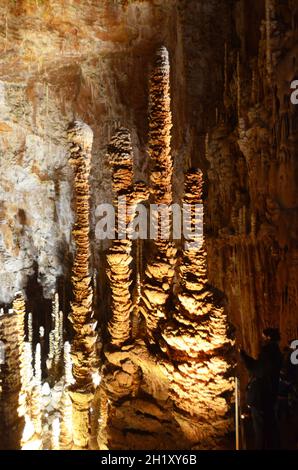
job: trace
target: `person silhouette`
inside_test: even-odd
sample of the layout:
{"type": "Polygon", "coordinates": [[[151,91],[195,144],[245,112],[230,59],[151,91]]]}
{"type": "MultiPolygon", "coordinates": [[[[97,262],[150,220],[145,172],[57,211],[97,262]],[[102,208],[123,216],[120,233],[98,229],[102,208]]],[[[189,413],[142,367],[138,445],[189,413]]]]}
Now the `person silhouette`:
{"type": "Polygon", "coordinates": [[[260,353],[257,359],[252,358],[241,348],[240,355],[250,375],[250,379],[247,388],[247,404],[251,411],[253,425],[255,436],[255,445],[256,449],[275,449],[279,448],[279,437],[276,413],[280,372],[282,367],[283,359],[279,346],[280,336],[279,330],[275,328],[265,328],[262,335],[263,341],[260,353]]]}

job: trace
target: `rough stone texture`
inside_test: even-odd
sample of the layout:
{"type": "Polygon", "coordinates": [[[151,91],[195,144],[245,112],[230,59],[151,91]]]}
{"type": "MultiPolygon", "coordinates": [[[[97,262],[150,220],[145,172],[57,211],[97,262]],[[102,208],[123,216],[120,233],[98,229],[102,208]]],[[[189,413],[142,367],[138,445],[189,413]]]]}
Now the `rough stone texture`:
{"type": "Polygon", "coordinates": [[[94,319],[93,302],[93,290],[91,285],[90,266],[90,240],[89,236],[90,230],[90,186],[89,182],[92,144],[93,140],[93,133],[90,127],[81,121],[73,121],[68,130],[68,138],[70,142],[70,162],[74,169],[74,184],[76,219],[72,232],[76,247],[72,273],[73,298],[70,319],[74,332],[71,352],[73,367],[74,384],[70,387],[70,394],[73,404],[73,437],[75,446],[82,448],[87,447],[89,436],[89,409],[93,396],[93,382],[92,375],[94,371],[95,361],[96,323],[94,319]]]}
{"type": "MultiPolygon", "coordinates": [[[[159,220],[155,219],[157,238],[151,242],[153,249],[146,268],[140,295],[143,306],[140,310],[145,320],[145,324],[132,339],[130,317],[131,295],[127,286],[128,275],[125,246],[131,247],[131,240],[114,240],[109,258],[112,298],[112,319],[109,324],[111,342],[105,350],[106,362],[103,368],[102,401],[107,405],[103,413],[105,418],[98,434],[99,448],[124,449],[173,449],[180,433],[179,448],[220,448],[233,423],[230,412],[231,399],[234,389],[232,374],[231,348],[232,342],[228,337],[228,327],[226,314],[208,283],[206,256],[203,236],[202,173],[198,170],[189,170],[185,178],[184,210],[188,225],[188,231],[182,252],[177,255],[174,243],[161,233],[159,220]],[[172,283],[176,264],[180,267],[176,272],[176,290],[172,283]]],[[[167,50],[163,47],[158,50],[150,84],[149,128],[150,184],[151,202],[169,209],[172,198],[172,165],[170,140],[171,118],[170,108],[169,65],[167,50]]],[[[132,167],[129,158],[131,154],[124,152],[125,139],[121,129],[112,141],[113,184],[125,194],[132,185],[132,167]]],[[[121,222],[126,222],[127,218],[124,212],[121,222]]],[[[166,229],[171,234],[171,221],[166,229]]]]}
{"type": "Polygon", "coordinates": [[[257,354],[263,328],[269,326],[280,327],[283,345],[298,335],[297,298],[296,288],[297,278],[297,160],[296,156],[298,107],[290,102],[291,89],[290,84],[297,75],[297,1],[280,2],[271,0],[264,2],[238,2],[238,16],[243,19],[237,26],[241,43],[239,52],[228,44],[226,58],[227,83],[218,125],[208,136],[206,156],[209,163],[208,214],[208,239],[209,279],[220,289],[226,293],[230,318],[237,328],[238,339],[252,354],[257,354]],[[251,6],[256,21],[251,24],[251,16],[246,14],[251,6]]]}
{"type": "MultiPolygon", "coordinates": [[[[96,208],[99,203],[111,201],[111,183],[106,146],[116,128],[122,125],[131,130],[134,148],[137,179],[146,176],[147,161],[144,157],[147,131],[147,95],[149,65],[157,46],[163,43],[169,50],[172,64],[173,116],[176,125],[172,140],[172,155],[176,160],[174,172],[180,175],[175,184],[174,197],[181,195],[181,171],[192,154],[197,158],[197,141],[194,124],[202,122],[205,104],[220,94],[219,86],[222,55],[222,37],[229,32],[229,2],[214,0],[209,2],[197,1],[154,0],[121,2],[112,0],[80,0],[46,1],[21,0],[17,2],[0,0],[0,46],[1,54],[0,71],[0,119],[1,185],[0,292],[0,302],[11,302],[15,291],[25,286],[37,263],[38,278],[44,289],[44,295],[50,298],[55,291],[56,276],[69,276],[73,245],[70,240],[73,217],[71,209],[72,183],[68,160],[65,130],[70,120],[80,119],[89,124],[94,132],[91,184],[92,197],[91,212],[91,228],[93,241],[96,233],[96,208]],[[214,76],[210,84],[209,77],[211,63],[214,76]],[[195,98],[198,105],[192,106],[195,98]]],[[[107,244],[97,243],[92,252],[92,266],[99,268],[99,252],[107,244]]]]}
{"type": "MultiPolygon", "coordinates": [[[[0,302],[10,302],[16,290],[25,285],[36,264],[44,296],[52,297],[58,275],[69,275],[74,246],[71,241],[72,212],[72,176],[68,167],[65,128],[73,118],[85,120],[94,132],[91,184],[92,267],[99,270],[100,281],[104,279],[101,252],[108,244],[95,242],[98,203],[112,200],[110,171],[105,149],[115,128],[120,125],[130,129],[135,153],[135,172],[138,178],[148,176],[148,160],[144,157],[147,138],[147,80],[153,52],[163,43],[170,52],[173,123],[172,152],[174,163],[174,200],[181,198],[183,173],[191,161],[208,175],[208,201],[206,228],[209,281],[226,294],[229,319],[235,324],[238,340],[253,353],[257,353],[260,331],[264,325],[281,326],[283,343],[298,335],[297,311],[297,163],[295,150],[297,137],[297,108],[290,103],[290,82],[297,77],[297,44],[298,6],[296,0],[153,0],[123,2],[117,1],[70,0],[45,2],[29,0],[14,2],[0,1],[0,77],[0,175],[1,179],[0,302]]],[[[191,433],[192,421],[185,420],[191,436],[182,442],[180,429],[174,430],[168,396],[168,382],[151,380],[152,376],[161,377],[159,359],[140,342],[133,353],[109,353],[111,390],[117,390],[117,383],[126,383],[128,408],[140,382],[140,369],[145,371],[141,386],[144,396],[134,418],[150,415],[151,431],[144,434],[144,448],[152,445],[151,433],[155,428],[155,441],[163,445],[164,433],[168,431],[169,448],[179,442],[186,447],[195,440],[191,433]],[[147,395],[157,397],[153,404],[147,395]]],[[[138,439],[125,412],[116,411],[113,441],[115,447],[137,446],[138,439]],[[125,436],[120,430],[125,428],[130,429],[125,436]]],[[[103,284],[98,283],[97,296],[104,300],[100,314],[106,320],[103,284]]],[[[104,423],[108,420],[104,398],[101,403],[104,423]]],[[[166,362],[169,372],[174,373],[171,364],[166,362]]],[[[118,395],[125,392],[119,386],[118,395]]],[[[143,418],[137,424],[144,427],[143,418]]]]}
{"type": "Polygon", "coordinates": [[[109,145],[108,149],[112,171],[112,185],[114,196],[115,222],[115,235],[117,239],[113,241],[112,246],[108,252],[107,259],[109,267],[108,274],[112,295],[111,309],[112,311],[112,317],[109,322],[108,328],[111,336],[111,342],[113,345],[120,346],[130,338],[131,331],[130,326],[131,317],[133,309],[133,296],[130,287],[133,281],[131,264],[132,260],[133,232],[133,223],[136,214],[137,204],[141,203],[147,200],[149,195],[145,184],[139,182],[135,184],[133,176],[133,153],[130,134],[128,130],[121,128],[116,133],[109,145]]]}
{"type": "Polygon", "coordinates": [[[150,212],[153,236],[150,229],[150,237],[154,238],[149,249],[149,259],[145,272],[142,294],[141,311],[145,317],[148,334],[153,335],[158,325],[159,321],[165,318],[167,302],[174,276],[175,256],[177,251],[174,242],[170,239],[172,232],[172,220],[170,206],[173,200],[173,159],[171,153],[171,136],[172,122],[170,88],[170,67],[168,50],[164,46],[158,49],[150,79],[149,100],[149,129],[148,148],[150,179],[149,189],[150,193],[149,203],[160,207],[150,212]]]}

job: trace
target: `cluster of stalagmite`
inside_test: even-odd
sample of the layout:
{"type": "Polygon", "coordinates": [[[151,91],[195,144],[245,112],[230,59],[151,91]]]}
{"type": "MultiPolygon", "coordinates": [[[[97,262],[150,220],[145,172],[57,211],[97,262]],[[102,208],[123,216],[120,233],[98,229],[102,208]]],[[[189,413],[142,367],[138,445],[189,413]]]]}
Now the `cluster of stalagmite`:
{"type": "Polygon", "coordinates": [[[109,158],[112,169],[112,185],[114,196],[114,205],[116,213],[116,231],[117,239],[114,240],[111,248],[107,256],[109,267],[108,275],[112,292],[112,317],[109,323],[108,327],[111,337],[111,344],[119,346],[130,338],[131,331],[130,324],[133,307],[133,303],[132,294],[130,290],[132,270],[131,267],[132,258],[131,254],[132,250],[132,239],[133,221],[135,216],[137,204],[144,200],[148,197],[146,186],[140,183],[134,185],[133,178],[133,153],[130,134],[127,129],[121,128],[115,134],[108,147],[109,158]]]}
{"type": "MultiPolygon", "coordinates": [[[[114,296],[112,307],[112,320],[109,325],[110,333],[118,342],[119,349],[105,349],[107,361],[103,369],[102,406],[101,414],[105,417],[100,428],[99,438],[101,448],[148,448],[173,449],[179,439],[181,447],[216,448],[220,446],[220,441],[229,430],[232,424],[229,412],[233,387],[230,356],[232,341],[228,339],[226,317],[217,297],[208,283],[203,231],[202,172],[195,169],[189,170],[185,177],[185,194],[183,202],[184,244],[175,270],[176,250],[170,239],[173,229],[169,211],[172,200],[172,164],[170,142],[171,121],[169,87],[169,64],[167,51],[162,47],[157,53],[157,58],[151,79],[149,152],[150,158],[150,203],[164,205],[160,208],[159,219],[155,217],[152,223],[157,235],[151,243],[152,255],[146,265],[143,283],[137,274],[138,302],[148,329],[133,334],[131,342],[125,344],[135,323],[130,324],[130,315],[123,316],[123,304],[131,306],[127,269],[124,276],[125,262],[121,264],[120,247],[125,255],[126,242],[115,240],[112,248],[117,247],[118,264],[109,260],[110,267],[119,272],[118,278],[110,276],[112,292],[114,296]],[[176,269],[175,288],[172,281],[176,269]],[[124,285],[119,285],[125,277],[124,285]],[[154,346],[154,355],[150,350],[154,346]],[[127,296],[123,296],[124,288],[127,296]],[[148,339],[151,345],[148,349],[148,339]]],[[[123,150],[123,131],[115,136],[110,152],[113,168],[113,182],[115,194],[126,194],[131,190],[132,172],[132,163],[123,150]]]]}
{"type": "Polygon", "coordinates": [[[174,244],[170,240],[172,229],[170,204],[172,204],[172,186],[173,164],[170,145],[171,137],[172,119],[170,105],[170,69],[168,52],[164,46],[157,50],[155,62],[151,76],[150,85],[149,108],[149,148],[150,170],[150,184],[151,224],[154,241],[153,254],[146,267],[141,310],[145,318],[149,334],[154,333],[160,320],[165,319],[165,305],[169,295],[174,274],[174,270],[176,250],[174,244]]]}
{"type": "Polygon", "coordinates": [[[73,300],[71,306],[72,311],[70,317],[75,334],[72,343],[72,354],[74,383],[69,391],[73,404],[73,432],[74,444],[79,448],[86,448],[88,444],[89,432],[89,410],[93,396],[93,386],[92,375],[95,363],[95,349],[96,335],[95,330],[96,324],[93,318],[93,308],[92,304],[93,296],[89,266],[90,250],[89,234],[90,192],[89,179],[91,159],[91,151],[93,139],[93,133],[89,126],[80,121],[75,121],[68,130],[68,138],[71,144],[70,149],[70,162],[74,170],[74,186],[76,222],[72,231],[76,247],[75,257],[73,265],[72,274],[73,300]]]}
{"type": "MultiPolygon", "coordinates": [[[[38,342],[34,347],[32,333],[32,315],[28,314],[26,322],[25,300],[22,293],[17,293],[11,309],[6,314],[1,310],[0,319],[0,346],[4,345],[4,350],[1,349],[0,377],[1,381],[0,406],[1,419],[0,424],[1,447],[11,449],[34,450],[53,448],[54,443],[57,448],[68,449],[72,447],[72,406],[69,395],[68,388],[73,382],[71,367],[70,346],[67,342],[64,347],[65,363],[59,369],[47,367],[47,378],[43,377],[42,345],[38,342]],[[28,335],[28,341],[25,341],[25,330],[28,335]]],[[[57,338],[53,342],[53,335],[49,334],[49,351],[54,347],[56,355],[49,354],[45,362],[48,366],[54,358],[61,355],[60,349],[62,329],[62,316],[58,309],[59,301],[57,293],[53,300],[52,318],[59,319],[59,333],[56,331],[57,338]]],[[[56,325],[52,331],[58,330],[56,325]]]]}

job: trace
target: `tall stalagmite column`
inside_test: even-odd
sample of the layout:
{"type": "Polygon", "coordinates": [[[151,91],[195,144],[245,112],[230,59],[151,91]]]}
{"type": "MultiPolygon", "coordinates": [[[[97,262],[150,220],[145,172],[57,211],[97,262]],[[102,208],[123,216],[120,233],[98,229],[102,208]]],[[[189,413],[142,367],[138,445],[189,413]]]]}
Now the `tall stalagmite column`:
{"type": "Polygon", "coordinates": [[[22,294],[18,293],[13,303],[13,308],[11,312],[0,317],[0,339],[5,345],[5,352],[4,363],[1,368],[2,377],[1,412],[1,432],[4,443],[4,448],[17,450],[21,448],[21,441],[25,423],[24,416],[26,412],[26,393],[24,389],[24,332],[25,302],[22,294]]]}
{"type": "Polygon", "coordinates": [[[89,432],[89,409],[94,394],[92,378],[95,362],[95,346],[96,338],[92,304],[93,296],[89,266],[90,251],[89,234],[89,228],[90,192],[89,179],[91,159],[91,151],[93,139],[93,133],[89,126],[80,121],[75,121],[68,130],[68,138],[71,143],[70,154],[71,152],[70,162],[74,170],[74,186],[75,200],[76,222],[72,232],[75,242],[76,250],[72,274],[73,297],[72,308],[70,318],[75,333],[72,345],[72,354],[74,383],[70,390],[71,397],[73,404],[73,437],[75,446],[79,448],[86,448],[88,444],[89,432]]]}
{"type": "Polygon", "coordinates": [[[141,183],[134,185],[133,180],[133,153],[130,134],[127,129],[121,128],[116,133],[112,139],[108,148],[109,157],[112,168],[112,182],[114,197],[114,206],[116,210],[116,217],[117,239],[113,243],[108,255],[109,270],[108,274],[112,293],[112,317],[109,323],[108,327],[111,337],[111,342],[113,345],[120,346],[131,337],[131,328],[130,319],[133,307],[132,295],[130,291],[131,277],[132,272],[131,267],[132,258],[131,254],[132,248],[131,225],[134,218],[137,204],[148,198],[147,190],[145,185],[141,183]]]}
{"type": "MultiPolygon", "coordinates": [[[[188,172],[185,179],[184,218],[189,228],[188,233],[188,240],[185,240],[180,268],[180,286],[176,301],[176,307],[172,313],[172,319],[167,322],[162,332],[162,336],[165,341],[163,348],[175,365],[175,371],[169,378],[171,385],[172,395],[178,409],[185,413],[193,414],[195,408],[197,427],[193,429],[199,448],[216,448],[220,440],[231,428],[232,423],[231,416],[228,414],[233,391],[232,368],[232,341],[228,337],[228,327],[226,315],[220,303],[220,297],[212,289],[208,283],[206,254],[203,235],[202,174],[200,170],[193,169],[188,172]]],[[[183,419],[180,424],[184,429],[183,419]]],[[[180,421],[178,413],[175,418],[180,421]]]]}
{"type": "Polygon", "coordinates": [[[153,333],[156,329],[160,320],[165,318],[165,303],[169,295],[174,272],[176,250],[174,244],[169,240],[172,230],[170,207],[172,203],[172,185],[173,165],[170,146],[172,122],[170,106],[170,69],[168,52],[165,47],[161,47],[156,54],[156,58],[150,82],[149,115],[149,147],[150,169],[150,204],[159,206],[158,211],[152,210],[152,225],[155,240],[152,259],[149,260],[145,273],[143,296],[143,304],[141,310],[146,319],[147,326],[149,333],[153,333]]]}

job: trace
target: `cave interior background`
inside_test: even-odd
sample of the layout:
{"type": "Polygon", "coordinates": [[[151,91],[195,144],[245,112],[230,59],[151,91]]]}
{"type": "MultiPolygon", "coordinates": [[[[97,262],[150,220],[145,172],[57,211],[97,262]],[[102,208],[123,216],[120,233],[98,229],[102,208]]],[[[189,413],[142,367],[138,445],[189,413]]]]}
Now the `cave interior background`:
{"type": "MultiPolygon", "coordinates": [[[[175,448],[178,442],[184,448],[225,448],[225,435],[233,429],[231,368],[229,324],[233,325],[237,343],[257,355],[262,328],[273,325],[280,327],[283,346],[298,336],[297,297],[297,161],[296,157],[297,107],[290,102],[290,84],[297,76],[298,5],[296,0],[126,1],[0,1],[0,48],[0,175],[1,181],[0,300],[5,312],[0,318],[0,333],[7,343],[9,373],[1,367],[1,440],[6,448],[87,448],[175,448]],[[163,44],[169,52],[172,123],[170,156],[173,162],[173,202],[185,200],[199,186],[196,173],[186,173],[190,167],[201,168],[204,177],[205,249],[198,259],[189,260],[178,245],[178,255],[172,247],[159,247],[164,266],[179,259],[181,290],[190,290],[183,266],[193,263],[195,280],[205,296],[206,318],[195,318],[190,306],[177,308],[178,292],[167,306],[167,322],[154,326],[154,316],[132,323],[131,340],[113,339],[113,290],[118,276],[131,276],[134,284],[124,294],[136,299],[139,272],[149,286],[148,265],[155,280],[150,245],[132,246],[132,264],[119,274],[109,250],[116,250],[124,256],[127,248],[96,240],[97,206],[102,202],[113,202],[113,173],[118,171],[107,148],[118,127],[129,129],[133,155],[133,179],[145,181],[135,189],[142,193],[151,183],[149,95],[156,51],[163,44]],[[85,378],[92,389],[87,397],[75,388],[70,370],[70,346],[63,341],[74,341],[74,332],[68,320],[73,296],[71,274],[77,249],[72,230],[76,215],[74,170],[69,163],[69,147],[66,130],[73,119],[80,119],[93,130],[93,144],[90,153],[90,272],[96,335],[89,353],[96,356],[85,378]],[[214,332],[220,332],[222,351],[203,349],[214,332]],[[75,403],[78,409],[74,424],[70,403],[75,403]],[[26,300],[26,316],[22,297],[13,298],[21,290],[26,300]],[[192,343],[200,336],[200,352],[192,343]],[[26,345],[21,343],[24,322],[26,345]]],[[[167,269],[167,282],[171,284],[171,268],[167,269]]],[[[197,297],[194,306],[202,305],[202,298],[197,297]]],[[[119,135],[116,144],[123,148],[119,135]]]]}

